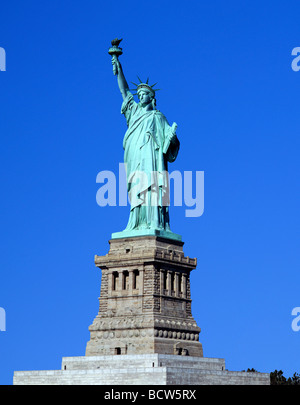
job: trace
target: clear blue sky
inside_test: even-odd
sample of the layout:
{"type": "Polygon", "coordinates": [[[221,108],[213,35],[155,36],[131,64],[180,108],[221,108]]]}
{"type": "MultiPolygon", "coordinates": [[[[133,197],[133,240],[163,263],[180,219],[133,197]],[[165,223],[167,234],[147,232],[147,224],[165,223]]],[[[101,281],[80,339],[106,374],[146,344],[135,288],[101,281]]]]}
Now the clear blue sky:
{"type": "Polygon", "coordinates": [[[228,370],[256,369],[265,373],[281,368],[286,376],[300,371],[300,333],[292,330],[292,308],[300,306],[299,243],[299,113],[300,73],[291,69],[292,49],[300,45],[300,6],[298,1],[152,1],[23,1],[1,2],[0,46],[6,49],[7,72],[0,72],[1,104],[0,116],[1,156],[1,199],[0,307],[6,309],[7,332],[0,332],[0,384],[12,384],[13,370],[60,369],[62,356],[84,355],[86,343],[89,339],[88,327],[97,313],[100,288],[100,271],[94,267],[94,254],[106,255],[111,233],[125,228],[129,207],[99,207],[96,203],[96,174],[103,170],[117,171],[123,159],[122,139],[127,126],[120,112],[121,99],[107,51],[113,38],[121,36],[124,53],[121,58],[128,81],[136,81],[136,75],[158,82],[157,106],[171,122],[177,121],[181,151],[171,170],[205,171],[205,212],[200,218],[185,218],[185,207],[171,207],[171,229],[183,236],[185,254],[198,259],[198,268],[191,274],[193,314],[202,330],[200,337],[205,356],[225,358],[228,370]]]}

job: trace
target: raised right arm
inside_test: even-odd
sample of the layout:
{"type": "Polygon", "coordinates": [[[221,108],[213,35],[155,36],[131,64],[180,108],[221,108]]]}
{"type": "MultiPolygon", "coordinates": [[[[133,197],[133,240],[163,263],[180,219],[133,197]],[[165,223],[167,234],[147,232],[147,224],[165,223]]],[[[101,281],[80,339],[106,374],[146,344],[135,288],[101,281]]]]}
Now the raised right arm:
{"type": "Polygon", "coordinates": [[[129,90],[129,87],[124,75],[123,70],[121,64],[117,58],[113,58],[112,60],[112,64],[115,66],[117,78],[118,80],[118,85],[123,98],[124,101],[126,97],[129,90]]]}

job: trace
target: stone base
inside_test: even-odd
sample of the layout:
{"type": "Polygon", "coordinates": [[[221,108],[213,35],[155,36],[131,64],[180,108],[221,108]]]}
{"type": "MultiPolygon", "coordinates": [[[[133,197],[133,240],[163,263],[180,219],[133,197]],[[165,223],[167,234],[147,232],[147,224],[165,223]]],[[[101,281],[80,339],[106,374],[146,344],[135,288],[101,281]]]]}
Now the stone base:
{"type": "Polygon", "coordinates": [[[265,373],[241,372],[234,372],[225,370],[225,359],[155,354],[144,354],[141,355],[93,356],[73,357],[66,357],[62,359],[62,370],[36,371],[15,371],[13,385],[270,385],[270,375],[265,373]]]}
{"type": "Polygon", "coordinates": [[[156,236],[135,237],[110,240],[110,250],[105,256],[95,256],[95,265],[101,269],[101,288],[98,313],[90,327],[90,338],[86,347],[86,356],[134,355],[149,354],[185,355],[203,357],[202,345],[199,340],[200,328],[191,314],[190,272],[196,268],[196,259],[185,256],[183,250],[183,242],[166,239],[156,236]]]}

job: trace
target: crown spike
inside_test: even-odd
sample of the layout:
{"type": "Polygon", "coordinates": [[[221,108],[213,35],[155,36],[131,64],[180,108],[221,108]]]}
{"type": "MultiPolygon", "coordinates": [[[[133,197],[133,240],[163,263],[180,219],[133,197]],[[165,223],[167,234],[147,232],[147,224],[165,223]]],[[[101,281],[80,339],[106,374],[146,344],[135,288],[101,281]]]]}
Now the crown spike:
{"type": "Polygon", "coordinates": [[[155,95],[155,91],[161,90],[159,89],[155,89],[154,86],[159,82],[157,82],[152,85],[149,84],[149,76],[146,81],[147,82],[143,82],[138,75],[137,77],[140,83],[138,84],[131,82],[135,87],[136,85],[136,89],[132,89],[129,91],[135,91],[137,95],[137,90],[143,88],[148,88],[148,90],[152,90],[152,91],[155,95]]]}

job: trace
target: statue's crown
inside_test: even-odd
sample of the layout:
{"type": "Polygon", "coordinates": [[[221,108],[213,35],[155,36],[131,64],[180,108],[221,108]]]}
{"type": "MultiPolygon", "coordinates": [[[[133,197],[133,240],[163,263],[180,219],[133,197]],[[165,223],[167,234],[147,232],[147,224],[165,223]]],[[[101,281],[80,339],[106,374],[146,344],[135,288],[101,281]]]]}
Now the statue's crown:
{"type": "Polygon", "coordinates": [[[137,76],[140,82],[141,83],[137,84],[133,82],[130,82],[136,86],[136,89],[133,90],[137,92],[134,94],[138,94],[138,91],[142,89],[145,89],[149,91],[155,96],[155,91],[161,90],[159,89],[154,89],[154,86],[158,83],[152,84],[154,85],[149,85],[149,77],[146,82],[142,82],[138,76],[137,76]]]}

